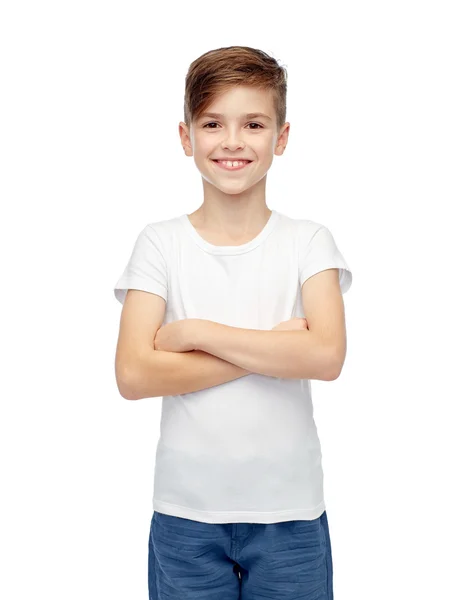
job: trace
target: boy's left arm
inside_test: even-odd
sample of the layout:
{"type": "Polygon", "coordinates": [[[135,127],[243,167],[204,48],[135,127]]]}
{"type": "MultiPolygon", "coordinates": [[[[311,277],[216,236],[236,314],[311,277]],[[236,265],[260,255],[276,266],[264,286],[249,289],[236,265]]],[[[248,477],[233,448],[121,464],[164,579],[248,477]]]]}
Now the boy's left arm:
{"type": "Polygon", "coordinates": [[[302,302],[309,329],[292,331],[243,329],[222,324],[207,320],[199,320],[195,329],[195,349],[202,350],[254,373],[283,378],[312,379],[331,381],[338,377],[342,369],[346,353],[346,333],[344,307],[337,268],[329,268],[308,278],[302,286],[302,302]]]}

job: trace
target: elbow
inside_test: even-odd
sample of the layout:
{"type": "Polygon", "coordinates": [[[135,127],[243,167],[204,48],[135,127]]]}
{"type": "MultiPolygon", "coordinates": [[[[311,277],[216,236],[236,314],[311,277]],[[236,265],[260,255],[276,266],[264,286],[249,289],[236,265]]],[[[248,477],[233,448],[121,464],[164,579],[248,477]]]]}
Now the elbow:
{"type": "Polygon", "coordinates": [[[120,394],[124,399],[129,400],[138,400],[139,398],[135,384],[136,379],[130,371],[126,368],[116,368],[116,379],[118,390],[120,394]]]}
{"type": "Polygon", "coordinates": [[[326,381],[333,381],[339,378],[340,374],[341,374],[345,359],[345,355],[344,357],[340,356],[333,358],[328,369],[328,375],[326,381]]]}
{"type": "Polygon", "coordinates": [[[340,375],[342,369],[333,369],[333,370],[329,372],[325,379],[327,381],[335,381],[340,375]]]}
{"type": "Polygon", "coordinates": [[[120,394],[124,399],[129,400],[136,400],[140,399],[138,395],[134,392],[133,388],[124,386],[118,384],[118,387],[120,394]]]}
{"type": "Polygon", "coordinates": [[[134,388],[131,384],[126,381],[123,381],[117,378],[117,384],[118,390],[120,394],[124,399],[129,400],[135,400],[139,399],[136,393],[134,388]]]}

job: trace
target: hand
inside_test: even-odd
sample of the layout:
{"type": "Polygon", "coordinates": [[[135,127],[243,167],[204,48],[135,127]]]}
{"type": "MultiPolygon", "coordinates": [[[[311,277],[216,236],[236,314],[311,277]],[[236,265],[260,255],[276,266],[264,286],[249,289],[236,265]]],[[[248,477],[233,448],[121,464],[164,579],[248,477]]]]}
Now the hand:
{"type": "Polygon", "coordinates": [[[195,345],[196,319],[181,319],[183,320],[174,321],[159,328],[154,339],[154,349],[169,352],[187,352],[195,350],[195,345]]]}
{"type": "Polygon", "coordinates": [[[291,319],[287,321],[282,322],[271,329],[273,330],[308,330],[308,321],[304,318],[296,318],[291,319]]]}

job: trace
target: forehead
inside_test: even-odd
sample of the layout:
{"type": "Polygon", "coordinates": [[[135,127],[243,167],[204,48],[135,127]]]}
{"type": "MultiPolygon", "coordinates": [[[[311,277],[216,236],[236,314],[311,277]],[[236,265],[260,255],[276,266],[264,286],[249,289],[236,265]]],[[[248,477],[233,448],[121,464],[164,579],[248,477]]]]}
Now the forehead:
{"type": "Polygon", "coordinates": [[[273,94],[271,90],[258,89],[247,86],[237,86],[224,92],[217,96],[213,100],[200,116],[214,113],[216,116],[223,115],[226,117],[238,117],[246,115],[250,116],[259,113],[263,113],[273,119],[274,115],[274,111],[273,94]]]}

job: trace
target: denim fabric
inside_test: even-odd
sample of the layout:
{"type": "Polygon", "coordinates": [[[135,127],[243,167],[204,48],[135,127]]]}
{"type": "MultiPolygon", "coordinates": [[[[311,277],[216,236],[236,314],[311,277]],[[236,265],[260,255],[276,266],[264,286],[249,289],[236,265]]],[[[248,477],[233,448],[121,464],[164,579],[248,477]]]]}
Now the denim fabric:
{"type": "Polygon", "coordinates": [[[333,571],[330,539],[326,510],[319,518],[312,520],[298,520],[268,524],[240,523],[211,524],[173,516],[154,511],[150,527],[148,567],[149,600],[333,600],[333,571]]]}

